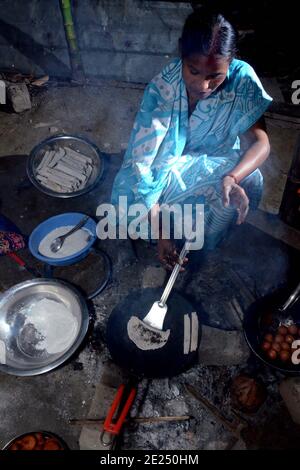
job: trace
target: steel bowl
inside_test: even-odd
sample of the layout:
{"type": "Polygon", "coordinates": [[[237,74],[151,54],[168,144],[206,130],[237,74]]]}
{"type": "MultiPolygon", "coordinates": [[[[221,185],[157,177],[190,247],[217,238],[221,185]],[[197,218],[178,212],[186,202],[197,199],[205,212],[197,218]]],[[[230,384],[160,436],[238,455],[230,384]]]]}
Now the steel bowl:
{"type": "MultiPolygon", "coordinates": [[[[87,305],[80,293],[69,284],[63,281],[54,279],[35,279],[15,285],[5,292],[0,298],[0,371],[13,375],[22,376],[33,376],[48,372],[62,364],[74,353],[84,339],[88,328],[89,316],[87,305]],[[78,323],[76,334],[72,342],[63,351],[56,353],[50,353],[46,350],[38,347],[40,339],[34,327],[30,322],[30,307],[36,302],[46,298],[61,303],[72,312],[78,323]],[[26,315],[29,321],[26,322],[26,315]]],[[[51,322],[51,314],[48,321],[51,322]]]]}
{"type": "Polygon", "coordinates": [[[51,432],[47,431],[43,431],[37,430],[39,431],[35,431],[24,433],[20,435],[16,436],[6,443],[2,450],[10,450],[11,446],[17,442],[19,440],[29,435],[37,434],[42,434],[43,438],[54,438],[60,445],[63,451],[64,450],[69,450],[68,446],[67,445],[62,438],[55,434],[51,432]]]}
{"type": "Polygon", "coordinates": [[[39,190],[47,195],[59,198],[70,198],[80,196],[85,194],[92,190],[98,183],[103,175],[104,167],[104,159],[100,151],[96,145],[88,140],[86,138],[72,135],[56,135],[58,136],[53,136],[43,141],[33,148],[27,161],[27,175],[34,186],[39,190]],[[42,185],[37,179],[37,168],[43,157],[44,153],[48,150],[57,150],[65,145],[90,157],[93,161],[93,171],[85,187],[71,193],[62,193],[56,192],[42,185]]]}

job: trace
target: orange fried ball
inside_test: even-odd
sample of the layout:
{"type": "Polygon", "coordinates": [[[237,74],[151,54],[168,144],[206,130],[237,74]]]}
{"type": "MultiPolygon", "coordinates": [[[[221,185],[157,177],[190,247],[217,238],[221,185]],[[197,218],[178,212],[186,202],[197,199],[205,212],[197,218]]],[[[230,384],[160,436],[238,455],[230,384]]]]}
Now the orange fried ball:
{"type": "Polygon", "coordinates": [[[294,337],[293,336],[288,334],[287,336],[286,334],[285,341],[286,342],[290,344],[292,344],[294,340],[294,337]]]}
{"type": "Polygon", "coordinates": [[[278,333],[284,336],[288,333],[288,328],[282,325],[278,328],[278,333]]]}
{"type": "Polygon", "coordinates": [[[20,450],[21,450],[21,448],[20,443],[19,445],[16,441],[16,443],[13,443],[9,448],[9,450],[13,451],[20,450]]]}
{"type": "Polygon", "coordinates": [[[264,338],[264,340],[268,342],[272,342],[273,340],[273,335],[269,333],[270,334],[266,334],[264,338]]]}
{"type": "Polygon", "coordinates": [[[273,349],[272,349],[268,351],[268,356],[271,360],[275,360],[277,356],[277,352],[273,349]]]}
{"type": "Polygon", "coordinates": [[[284,362],[288,361],[290,359],[290,355],[289,351],[283,350],[280,353],[280,359],[284,362]]]}
{"type": "Polygon", "coordinates": [[[48,439],[47,439],[43,449],[46,450],[61,450],[60,444],[58,443],[56,439],[50,438],[48,439]]]}
{"type": "Polygon", "coordinates": [[[296,325],[294,323],[292,326],[291,324],[288,328],[288,333],[291,335],[296,335],[298,333],[298,329],[296,325]]]}
{"type": "Polygon", "coordinates": [[[34,435],[28,434],[19,440],[18,443],[20,443],[21,447],[21,450],[33,450],[35,447],[37,441],[34,435]]]}
{"type": "Polygon", "coordinates": [[[280,334],[279,334],[275,336],[274,341],[277,343],[282,343],[284,340],[284,336],[280,334]]]}
{"type": "Polygon", "coordinates": [[[280,352],[281,350],[281,343],[275,342],[273,342],[272,345],[272,349],[276,351],[276,352],[280,352]]]}
{"type": "Polygon", "coordinates": [[[271,347],[271,343],[267,341],[264,341],[262,344],[262,348],[264,351],[268,351],[271,347]]]}

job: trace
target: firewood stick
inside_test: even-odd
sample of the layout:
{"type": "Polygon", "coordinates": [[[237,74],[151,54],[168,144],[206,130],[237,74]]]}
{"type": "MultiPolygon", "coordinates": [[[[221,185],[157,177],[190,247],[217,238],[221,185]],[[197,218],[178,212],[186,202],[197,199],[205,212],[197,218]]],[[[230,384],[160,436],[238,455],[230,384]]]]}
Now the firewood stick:
{"type": "MultiPolygon", "coordinates": [[[[144,417],[135,417],[125,420],[125,423],[132,422],[143,424],[152,423],[168,422],[183,421],[187,421],[191,419],[191,416],[184,415],[182,416],[178,416],[144,417]]],[[[72,425],[88,425],[103,424],[105,419],[106,418],[93,418],[89,419],[72,419],[68,422],[72,425]]]]}

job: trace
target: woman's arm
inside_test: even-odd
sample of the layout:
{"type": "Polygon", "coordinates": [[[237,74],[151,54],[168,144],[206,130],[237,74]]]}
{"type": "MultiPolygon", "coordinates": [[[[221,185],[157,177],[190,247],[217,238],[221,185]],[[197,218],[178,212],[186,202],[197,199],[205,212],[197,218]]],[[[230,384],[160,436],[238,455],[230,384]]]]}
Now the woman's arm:
{"type": "Polygon", "coordinates": [[[265,128],[264,121],[260,120],[253,125],[246,133],[245,135],[250,142],[250,146],[238,164],[230,173],[234,178],[237,185],[244,178],[249,175],[254,171],[268,158],[270,151],[270,145],[268,137],[265,128]]]}
{"type": "Polygon", "coordinates": [[[265,128],[263,120],[260,120],[249,129],[245,135],[248,141],[250,141],[250,146],[236,167],[231,172],[231,173],[223,178],[223,203],[225,207],[232,205],[236,207],[238,211],[238,217],[237,224],[243,223],[247,215],[249,208],[249,200],[243,188],[239,184],[242,179],[249,175],[259,167],[267,158],[270,152],[270,146],[268,137],[265,128]]]}

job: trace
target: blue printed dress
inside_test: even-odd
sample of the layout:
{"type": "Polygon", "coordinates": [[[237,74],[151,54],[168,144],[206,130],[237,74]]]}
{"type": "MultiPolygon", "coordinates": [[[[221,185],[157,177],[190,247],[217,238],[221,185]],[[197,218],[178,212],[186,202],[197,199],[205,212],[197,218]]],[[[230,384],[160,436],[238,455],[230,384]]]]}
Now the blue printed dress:
{"type": "MultiPolygon", "coordinates": [[[[156,202],[171,204],[189,202],[205,201],[205,242],[207,247],[213,248],[223,237],[236,215],[235,208],[224,208],[222,202],[222,178],[235,167],[241,158],[240,141],[239,136],[249,129],[264,113],[272,99],[264,90],[260,81],[252,67],[244,61],[234,59],[230,64],[226,78],[222,85],[205,100],[199,100],[192,114],[188,117],[188,101],[186,89],[182,74],[182,60],[175,59],[168,65],[149,83],[145,91],[140,109],[136,118],[122,166],[115,179],[112,191],[112,203],[118,207],[119,196],[127,196],[128,205],[142,202],[149,211],[156,202]]],[[[241,182],[250,200],[251,207],[257,207],[262,193],[263,181],[260,171],[256,170],[241,182]]]]}

